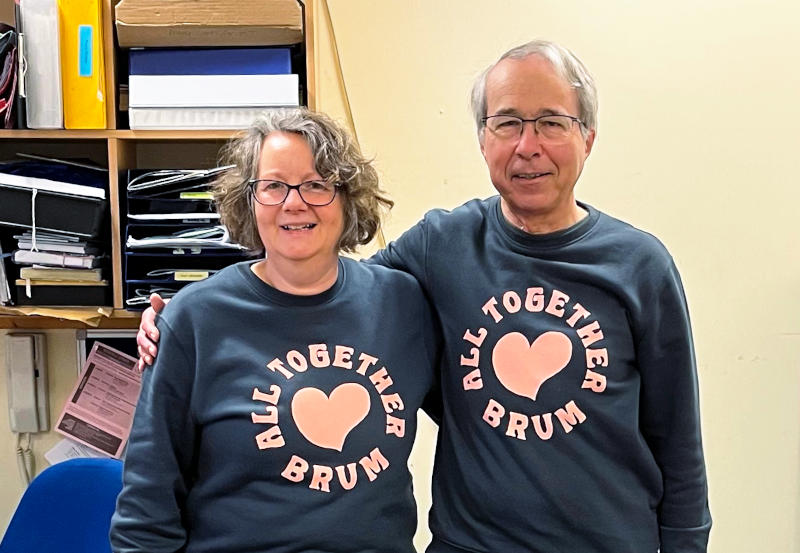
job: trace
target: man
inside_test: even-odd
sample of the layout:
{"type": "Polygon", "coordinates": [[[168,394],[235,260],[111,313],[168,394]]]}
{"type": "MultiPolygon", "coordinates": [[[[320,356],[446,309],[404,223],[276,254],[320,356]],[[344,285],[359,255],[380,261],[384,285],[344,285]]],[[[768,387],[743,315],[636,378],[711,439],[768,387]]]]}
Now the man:
{"type": "MultiPolygon", "coordinates": [[[[705,553],[711,523],[700,431],[696,370],[687,306],[678,273],[669,254],[657,239],[575,200],[574,188],[596,136],[596,94],[592,77],[574,54],[551,42],[534,41],[507,52],[475,82],[472,99],[481,149],[499,197],[472,201],[450,212],[435,210],[371,260],[410,272],[419,280],[438,313],[445,342],[441,368],[443,407],[434,471],[430,553],[498,552],[577,553],[705,553]]],[[[142,319],[145,330],[154,331],[152,311],[142,319]]],[[[141,331],[139,341],[144,355],[152,345],[141,331]]]]}

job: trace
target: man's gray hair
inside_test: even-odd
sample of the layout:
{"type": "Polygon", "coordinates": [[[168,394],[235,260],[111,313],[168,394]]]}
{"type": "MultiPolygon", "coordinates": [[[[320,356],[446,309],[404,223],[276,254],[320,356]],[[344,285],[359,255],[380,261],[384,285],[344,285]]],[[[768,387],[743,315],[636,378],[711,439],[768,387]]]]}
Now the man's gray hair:
{"type": "Polygon", "coordinates": [[[580,128],[585,137],[588,131],[597,127],[597,93],[593,77],[576,55],[566,48],[550,41],[540,40],[534,40],[505,52],[499,59],[484,70],[476,79],[473,86],[471,96],[471,108],[479,136],[484,126],[482,119],[487,115],[486,83],[488,75],[493,68],[504,59],[523,59],[533,55],[540,56],[549,62],[555,70],[576,92],[579,109],[578,117],[585,124],[580,128]]]}

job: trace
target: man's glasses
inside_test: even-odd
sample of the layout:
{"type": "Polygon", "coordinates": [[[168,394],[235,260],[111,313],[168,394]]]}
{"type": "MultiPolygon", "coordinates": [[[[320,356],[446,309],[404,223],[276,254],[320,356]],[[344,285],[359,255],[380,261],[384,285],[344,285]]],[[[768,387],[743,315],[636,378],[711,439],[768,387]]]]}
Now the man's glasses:
{"type": "Polygon", "coordinates": [[[291,190],[297,190],[302,200],[308,205],[318,207],[328,205],[333,202],[340,184],[319,180],[303,182],[297,185],[290,185],[281,181],[264,179],[251,179],[249,183],[251,192],[255,200],[262,205],[271,206],[282,204],[286,199],[291,190]]]}
{"type": "Polygon", "coordinates": [[[574,122],[583,125],[581,120],[576,117],[567,115],[544,115],[530,119],[526,119],[511,115],[492,115],[483,118],[482,120],[486,127],[496,136],[501,139],[515,140],[521,137],[525,123],[530,122],[534,124],[534,129],[540,140],[548,141],[552,143],[564,142],[569,138],[574,122]]]}

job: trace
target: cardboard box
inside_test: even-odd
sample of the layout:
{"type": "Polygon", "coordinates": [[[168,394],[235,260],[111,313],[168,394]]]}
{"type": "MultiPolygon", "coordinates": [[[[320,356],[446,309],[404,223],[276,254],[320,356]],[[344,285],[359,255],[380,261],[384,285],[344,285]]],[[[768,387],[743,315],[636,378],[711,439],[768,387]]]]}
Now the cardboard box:
{"type": "Polygon", "coordinates": [[[303,8],[299,0],[169,0],[122,0],[116,4],[115,15],[118,43],[120,47],[247,46],[296,44],[303,41],[303,8]]]}

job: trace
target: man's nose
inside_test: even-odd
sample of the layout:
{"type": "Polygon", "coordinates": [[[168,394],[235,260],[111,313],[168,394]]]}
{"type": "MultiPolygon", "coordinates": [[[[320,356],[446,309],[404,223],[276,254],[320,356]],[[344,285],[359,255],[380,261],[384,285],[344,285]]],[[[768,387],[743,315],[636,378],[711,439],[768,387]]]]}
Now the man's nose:
{"type": "Polygon", "coordinates": [[[532,157],[537,154],[541,153],[541,146],[540,137],[537,133],[535,127],[535,122],[527,121],[522,124],[521,132],[516,150],[517,154],[523,157],[528,158],[532,157]]]}

